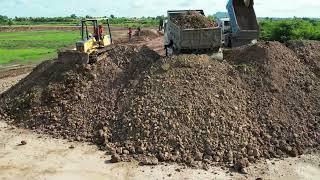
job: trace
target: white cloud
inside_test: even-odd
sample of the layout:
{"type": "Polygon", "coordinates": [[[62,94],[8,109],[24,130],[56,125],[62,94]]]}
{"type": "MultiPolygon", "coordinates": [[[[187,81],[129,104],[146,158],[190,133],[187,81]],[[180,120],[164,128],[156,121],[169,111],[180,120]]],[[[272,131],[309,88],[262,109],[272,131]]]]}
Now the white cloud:
{"type": "MultiPolygon", "coordinates": [[[[207,14],[213,14],[218,11],[226,11],[225,5],[226,7],[227,0],[148,0],[136,0],[132,1],[128,0],[96,0],[92,1],[82,0],[57,0],[53,1],[39,0],[0,0],[0,14],[11,16],[66,16],[74,13],[80,15],[103,16],[113,14],[117,16],[154,16],[164,14],[170,9],[204,9],[207,14]]],[[[255,0],[255,7],[257,16],[270,17],[291,17],[295,16],[302,17],[319,17],[320,1],[318,0],[255,0]]]]}

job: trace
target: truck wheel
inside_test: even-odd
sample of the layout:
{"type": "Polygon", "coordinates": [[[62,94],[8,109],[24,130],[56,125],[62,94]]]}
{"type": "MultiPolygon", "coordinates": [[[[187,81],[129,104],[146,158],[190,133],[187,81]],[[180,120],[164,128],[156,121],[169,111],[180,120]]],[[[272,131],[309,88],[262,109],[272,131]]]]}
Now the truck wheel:
{"type": "Polygon", "coordinates": [[[228,40],[228,46],[226,47],[231,48],[232,48],[232,42],[230,38],[228,40]]]}
{"type": "Polygon", "coordinates": [[[173,54],[176,55],[180,54],[181,52],[181,50],[173,48],[173,54]]]}

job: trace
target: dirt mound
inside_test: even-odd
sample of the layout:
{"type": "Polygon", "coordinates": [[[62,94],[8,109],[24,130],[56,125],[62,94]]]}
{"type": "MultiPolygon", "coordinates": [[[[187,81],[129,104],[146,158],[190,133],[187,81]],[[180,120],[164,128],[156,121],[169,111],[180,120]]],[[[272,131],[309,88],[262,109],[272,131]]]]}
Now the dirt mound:
{"type": "Polygon", "coordinates": [[[250,102],[248,114],[251,120],[256,124],[250,127],[256,127],[255,133],[258,138],[259,146],[266,158],[273,157],[280,157],[286,154],[295,156],[304,152],[309,148],[319,147],[319,130],[320,126],[319,122],[320,118],[320,80],[308,65],[300,58],[296,52],[277,42],[262,43],[243,49],[234,50],[231,57],[227,57],[229,62],[234,65],[239,72],[246,88],[250,95],[248,102],[250,102]]]}
{"type": "Polygon", "coordinates": [[[320,42],[318,41],[291,41],[289,42],[288,43],[288,47],[297,53],[300,59],[302,59],[307,66],[314,71],[315,74],[319,77],[320,77],[320,42]]]}
{"type": "Polygon", "coordinates": [[[237,77],[232,77],[228,74],[233,71],[232,67],[224,63],[213,61],[207,56],[186,55],[168,59],[164,59],[153,66],[149,72],[140,76],[137,89],[124,89],[122,101],[119,101],[119,106],[122,107],[122,111],[115,121],[113,129],[119,130],[112,133],[112,139],[116,142],[118,142],[117,146],[124,149],[136,149],[139,154],[150,154],[161,161],[183,162],[192,165],[196,161],[219,161],[223,162],[227,155],[228,151],[233,152],[233,146],[239,142],[245,136],[248,140],[250,133],[243,136],[230,135],[230,131],[237,128],[239,124],[245,124],[251,121],[240,113],[245,110],[243,103],[247,96],[246,92],[241,88],[241,80],[237,77]],[[224,144],[228,142],[231,146],[224,144]],[[239,90],[234,88],[239,86],[239,90]],[[236,119],[238,122],[233,124],[236,119]]]}
{"type": "Polygon", "coordinates": [[[214,21],[210,19],[196,11],[188,11],[187,13],[179,15],[172,17],[172,21],[183,29],[190,29],[194,28],[196,29],[205,28],[216,27],[217,25],[214,21]]]}
{"type": "Polygon", "coordinates": [[[117,45],[108,52],[108,59],[101,61],[93,65],[88,65],[78,66],[62,64],[57,61],[48,61],[41,64],[26,78],[1,96],[2,111],[13,119],[13,123],[19,126],[30,128],[38,132],[51,134],[57,137],[61,137],[78,140],[97,141],[95,137],[103,127],[108,125],[108,119],[115,115],[113,113],[114,104],[117,102],[118,90],[129,84],[130,77],[138,74],[158,57],[156,53],[145,47],[139,48],[132,46],[125,46],[117,45]]]}
{"type": "Polygon", "coordinates": [[[146,43],[150,41],[160,37],[161,36],[157,30],[153,29],[144,29],[140,31],[140,35],[136,29],[136,32],[135,30],[130,43],[128,37],[125,37],[119,38],[115,40],[114,41],[115,44],[127,44],[125,43],[133,44],[142,43],[140,42],[146,43]]]}
{"type": "Polygon", "coordinates": [[[199,161],[221,164],[234,164],[239,170],[246,166],[247,162],[253,162],[261,158],[276,158],[288,156],[297,156],[308,149],[319,146],[320,126],[319,122],[320,114],[320,80],[300,60],[295,53],[280,43],[263,43],[246,48],[234,50],[228,58],[228,62],[219,62],[210,60],[208,56],[181,56],[170,59],[165,59],[154,65],[148,73],[140,76],[138,88],[124,90],[123,97],[118,106],[123,110],[112,124],[116,130],[111,137],[116,144],[123,159],[127,160],[127,154],[120,150],[126,149],[131,154],[148,154],[155,157],[161,161],[181,162],[196,166],[199,161]]]}
{"type": "Polygon", "coordinates": [[[141,30],[139,35],[138,30],[137,32],[136,30],[134,35],[136,36],[140,36],[138,35],[145,37],[153,39],[159,37],[160,37],[160,35],[157,30],[153,29],[144,29],[146,30],[141,30]]]}
{"type": "Polygon", "coordinates": [[[134,158],[147,165],[155,165],[160,161],[185,163],[191,166],[210,165],[232,165],[238,170],[243,170],[248,164],[262,158],[276,158],[299,155],[310,149],[318,149],[320,142],[320,79],[296,53],[282,44],[275,42],[267,42],[232,50],[226,56],[226,61],[221,62],[213,60],[208,55],[184,55],[161,59],[156,53],[145,47],[139,48],[132,46],[116,46],[108,52],[108,59],[92,65],[67,67],[57,62],[46,62],[41,65],[28,77],[3,95],[1,112],[13,120],[14,124],[62,137],[71,139],[92,141],[112,151],[112,162],[127,161],[134,158]]]}
{"type": "Polygon", "coordinates": [[[155,39],[159,37],[160,37],[160,35],[157,30],[153,29],[144,29],[146,30],[141,30],[140,33],[140,35],[138,31],[135,31],[133,39],[133,41],[151,41],[149,40],[155,39]]]}

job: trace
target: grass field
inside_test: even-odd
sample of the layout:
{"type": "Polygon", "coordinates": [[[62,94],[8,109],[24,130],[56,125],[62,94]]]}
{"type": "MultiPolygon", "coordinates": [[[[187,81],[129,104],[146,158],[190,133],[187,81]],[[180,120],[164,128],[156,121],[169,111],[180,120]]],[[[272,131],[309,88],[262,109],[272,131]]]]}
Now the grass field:
{"type": "Polygon", "coordinates": [[[59,49],[73,45],[79,38],[79,31],[31,31],[29,32],[0,32],[0,65],[13,64],[27,64],[37,62],[46,59],[55,58],[57,49],[59,49]]]}

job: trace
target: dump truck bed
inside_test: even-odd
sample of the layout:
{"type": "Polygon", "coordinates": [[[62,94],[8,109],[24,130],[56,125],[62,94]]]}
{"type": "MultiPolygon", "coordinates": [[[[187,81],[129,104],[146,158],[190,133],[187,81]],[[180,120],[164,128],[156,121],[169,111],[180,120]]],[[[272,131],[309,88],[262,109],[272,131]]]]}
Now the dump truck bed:
{"type": "Polygon", "coordinates": [[[230,18],[232,33],[233,37],[236,37],[240,39],[257,39],[259,35],[259,27],[256,16],[253,6],[253,3],[248,7],[245,6],[243,0],[229,0],[228,5],[227,3],[227,8],[230,18]]]}
{"type": "MultiPolygon", "coordinates": [[[[178,51],[186,51],[191,50],[189,51],[196,50],[194,51],[201,50],[215,50],[217,51],[221,45],[221,28],[219,27],[206,28],[194,29],[184,29],[179,26],[172,21],[171,18],[180,14],[186,13],[189,10],[179,10],[177,11],[168,11],[168,21],[166,29],[166,32],[169,40],[173,40],[175,50],[178,51]]],[[[204,15],[204,14],[203,10],[197,10],[200,14],[204,15]]]]}

